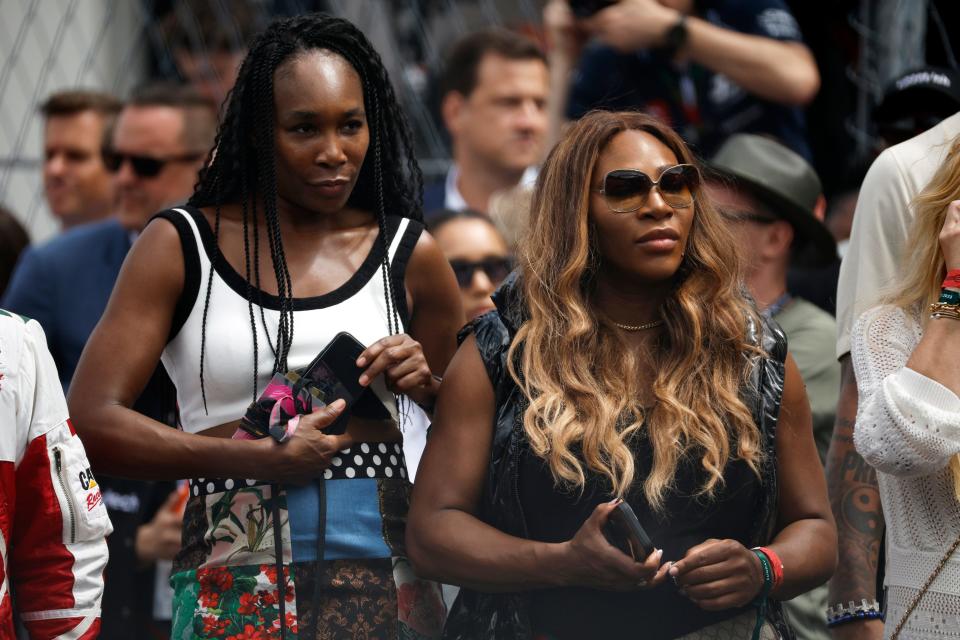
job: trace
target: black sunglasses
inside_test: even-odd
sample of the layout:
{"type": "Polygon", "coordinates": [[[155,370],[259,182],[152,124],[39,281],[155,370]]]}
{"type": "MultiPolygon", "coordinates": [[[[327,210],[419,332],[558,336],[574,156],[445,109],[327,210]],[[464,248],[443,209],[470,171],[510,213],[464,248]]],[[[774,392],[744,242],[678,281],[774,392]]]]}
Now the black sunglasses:
{"type": "Polygon", "coordinates": [[[603,194],[608,207],[614,212],[623,213],[636,211],[645,205],[653,188],[657,189],[665,203],[674,208],[684,208],[693,205],[695,191],[701,183],[701,176],[697,167],[691,164],[679,164],[663,170],[657,180],[653,180],[644,172],[634,169],[618,169],[608,172],[604,177],[601,188],[594,190],[603,194]]]}
{"type": "Polygon", "coordinates": [[[162,171],[166,164],[173,162],[192,162],[201,158],[204,154],[198,152],[162,158],[148,156],[119,153],[109,149],[102,149],[102,158],[104,165],[109,172],[114,173],[119,171],[125,162],[129,160],[135,174],[142,178],[151,178],[156,176],[162,171]]]}
{"type": "Polygon", "coordinates": [[[477,270],[482,270],[493,285],[499,285],[509,274],[513,267],[512,259],[505,257],[491,257],[477,262],[456,259],[450,260],[458,284],[461,289],[469,288],[477,270]]]}

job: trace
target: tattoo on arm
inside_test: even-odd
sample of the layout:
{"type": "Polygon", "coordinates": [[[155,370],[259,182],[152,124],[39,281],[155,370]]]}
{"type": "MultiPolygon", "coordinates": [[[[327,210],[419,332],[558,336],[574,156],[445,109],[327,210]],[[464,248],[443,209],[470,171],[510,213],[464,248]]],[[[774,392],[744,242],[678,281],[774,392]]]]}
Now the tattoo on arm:
{"type": "Polygon", "coordinates": [[[856,385],[849,359],[845,357],[842,363],[843,375],[834,431],[827,459],[827,478],[831,504],[838,528],[839,548],[839,565],[829,584],[831,603],[876,597],[877,569],[884,524],[875,470],[867,464],[854,448],[853,435],[856,413],[856,385]]]}

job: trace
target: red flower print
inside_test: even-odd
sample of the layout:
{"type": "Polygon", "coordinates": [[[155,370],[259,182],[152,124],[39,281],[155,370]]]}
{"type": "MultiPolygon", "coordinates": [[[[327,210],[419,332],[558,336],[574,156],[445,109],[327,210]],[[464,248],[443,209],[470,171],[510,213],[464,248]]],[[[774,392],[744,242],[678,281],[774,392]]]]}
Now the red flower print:
{"type": "MultiPolygon", "coordinates": [[[[285,619],[286,623],[285,626],[287,630],[295,634],[298,632],[297,625],[297,615],[291,612],[287,612],[285,615],[285,619]]],[[[273,628],[279,630],[280,626],[280,620],[278,619],[273,622],[273,628]]]]}
{"type": "Polygon", "coordinates": [[[269,636],[265,630],[257,628],[249,624],[244,626],[244,629],[239,633],[228,637],[227,640],[270,640],[269,636]]]}
{"type": "Polygon", "coordinates": [[[430,583],[418,580],[411,583],[400,584],[398,590],[398,618],[414,630],[426,635],[432,635],[441,629],[445,614],[445,607],[439,595],[430,583]]]}
{"type": "Polygon", "coordinates": [[[275,591],[270,591],[263,590],[256,592],[259,599],[260,608],[267,608],[275,606],[277,603],[277,596],[275,591]]]}
{"type": "Polygon", "coordinates": [[[237,612],[243,615],[252,615],[258,610],[259,599],[256,594],[244,593],[245,594],[240,594],[237,612]]]}
{"type": "Polygon", "coordinates": [[[202,618],[204,626],[203,628],[205,637],[221,637],[225,634],[230,622],[229,620],[218,620],[216,616],[205,616],[202,618]]]}
{"type": "Polygon", "coordinates": [[[198,571],[198,577],[200,589],[199,598],[202,605],[212,609],[218,606],[221,594],[227,592],[231,587],[233,583],[233,577],[227,568],[223,567],[218,567],[205,570],[198,571]]]}

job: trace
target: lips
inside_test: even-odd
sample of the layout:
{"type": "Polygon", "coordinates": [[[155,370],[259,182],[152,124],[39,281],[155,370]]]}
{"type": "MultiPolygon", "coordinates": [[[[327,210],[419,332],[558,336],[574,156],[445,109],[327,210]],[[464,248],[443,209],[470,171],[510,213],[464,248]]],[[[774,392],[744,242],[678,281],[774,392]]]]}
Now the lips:
{"type": "Polygon", "coordinates": [[[659,228],[648,232],[636,240],[636,244],[646,249],[659,252],[670,252],[677,246],[680,236],[678,232],[671,228],[659,228]]]}
{"type": "Polygon", "coordinates": [[[346,191],[351,179],[344,177],[338,177],[332,179],[313,181],[308,184],[322,195],[328,197],[339,197],[346,191]]]}

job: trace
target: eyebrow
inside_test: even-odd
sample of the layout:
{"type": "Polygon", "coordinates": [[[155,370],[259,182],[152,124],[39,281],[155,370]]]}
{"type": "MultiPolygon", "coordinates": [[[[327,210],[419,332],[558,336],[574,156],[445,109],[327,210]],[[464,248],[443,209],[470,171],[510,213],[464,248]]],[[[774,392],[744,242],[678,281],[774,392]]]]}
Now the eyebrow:
{"type": "MultiPolygon", "coordinates": [[[[288,117],[307,119],[311,119],[319,117],[319,113],[314,111],[304,110],[296,110],[287,112],[288,117]]],[[[359,108],[349,109],[342,114],[342,117],[365,117],[364,108],[359,108]]]]}

